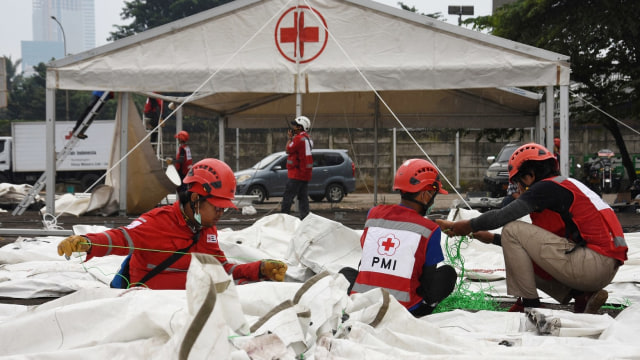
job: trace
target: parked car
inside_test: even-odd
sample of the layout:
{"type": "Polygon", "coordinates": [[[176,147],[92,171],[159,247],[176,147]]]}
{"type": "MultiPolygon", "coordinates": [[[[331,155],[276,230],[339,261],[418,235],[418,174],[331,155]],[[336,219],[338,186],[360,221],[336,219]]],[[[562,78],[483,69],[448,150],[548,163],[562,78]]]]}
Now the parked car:
{"type": "Polygon", "coordinates": [[[501,197],[505,196],[508,185],[509,174],[508,169],[508,165],[509,159],[513,153],[521,144],[509,143],[501,149],[497,156],[491,156],[487,157],[487,161],[490,165],[486,171],[484,178],[485,189],[490,192],[492,197],[501,197]]]}
{"type": "MultiPolygon", "coordinates": [[[[313,149],[312,153],[313,159],[313,168],[312,177],[308,185],[308,195],[314,201],[321,201],[325,198],[330,202],[340,202],[347,194],[355,191],[355,164],[348,155],[347,150],[327,149],[313,149]]],[[[236,195],[254,195],[258,197],[255,203],[263,203],[266,199],[283,196],[287,179],[286,160],[287,156],[284,151],[271,154],[262,159],[251,168],[235,172],[237,184],[236,195]]]]}

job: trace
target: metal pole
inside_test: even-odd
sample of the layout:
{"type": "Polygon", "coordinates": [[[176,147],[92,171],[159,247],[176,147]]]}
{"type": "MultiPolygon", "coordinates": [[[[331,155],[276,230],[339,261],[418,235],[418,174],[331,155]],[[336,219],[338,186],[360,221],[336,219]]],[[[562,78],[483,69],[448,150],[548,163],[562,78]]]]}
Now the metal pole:
{"type": "MultiPolygon", "coordinates": [[[[68,53],[67,52],[66,41],[66,37],[63,26],[60,22],[55,16],[51,16],[51,20],[52,18],[59,26],[61,30],[63,38],[63,45],[64,57],[66,57],[68,53]]],[[[69,111],[69,103],[68,90],[65,90],[66,113],[66,120],[70,120],[69,111]]]]}

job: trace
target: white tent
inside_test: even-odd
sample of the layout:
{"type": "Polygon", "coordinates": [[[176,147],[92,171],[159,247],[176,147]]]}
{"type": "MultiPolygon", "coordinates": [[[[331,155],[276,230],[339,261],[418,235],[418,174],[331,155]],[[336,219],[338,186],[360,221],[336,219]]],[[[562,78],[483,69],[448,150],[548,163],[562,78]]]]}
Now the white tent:
{"type": "MultiPolygon", "coordinates": [[[[568,140],[568,88],[570,71],[566,56],[451,25],[428,17],[364,0],[239,0],[95,49],[52,62],[47,71],[47,120],[53,130],[55,89],[106,90],[121,92],[137,92],[192,93],[181,101],[214,111],[227,119],[228,126],[282,127],[283,119],[304,113],[313,118],[315,127],[342,127],[347,117],[353,126],[462,127],[475,126],[502,127],[508,120],[510,127],[531,126],[553,130],[553,121],[539,122],[553,116],[553,103],[539,111],[539,98],[516,88],[525,86],[546,87],[547,97],[552,96],[555,85],[560,87],[560,138],[568,140]]],[[[54,189],[54,153],[50,152],[47,189],[54,189]]],[[[53,213],[53,194],[47,191],[47,209],[53,213]]],[[[568,152],[562,148],[560,164],[568,164],[568,152]]],[[[554,136],[547,136],[549,147],[554,136]]]]}

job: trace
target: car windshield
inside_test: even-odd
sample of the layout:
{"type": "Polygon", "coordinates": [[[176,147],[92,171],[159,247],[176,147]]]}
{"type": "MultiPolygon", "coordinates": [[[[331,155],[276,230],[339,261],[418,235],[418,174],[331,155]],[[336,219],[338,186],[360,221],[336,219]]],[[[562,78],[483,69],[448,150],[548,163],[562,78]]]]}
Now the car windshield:
{"type": "Polygon", "coordinates": [[[273,162],[280,158],[281,154],[274,153],[264,158],[257,163],[253,166],[250,168],[258,170],[263,169],[269,165],[273,162]]]}
{"type": "Polygon", "coordinates": [[[517,148],[517,146],[514,146],[510,147],[504,147],[498,156],[497,162],[508,162],[510,157],[517,148]]]}

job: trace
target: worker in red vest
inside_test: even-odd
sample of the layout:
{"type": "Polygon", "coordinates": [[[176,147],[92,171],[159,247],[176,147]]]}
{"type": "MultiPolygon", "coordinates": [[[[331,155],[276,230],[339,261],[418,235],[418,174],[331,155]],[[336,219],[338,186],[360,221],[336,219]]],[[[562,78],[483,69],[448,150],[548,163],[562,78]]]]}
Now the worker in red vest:
{"type": "Polygon", "coordinates": [[[597,313],[609,296],[604,288],[610,283],[627,257],[628,249],[622,228],[612,208],[596,194],[576,179],[560,176],[558,162],[554,154],[540,144],[530,143],[517,148],[508,162],[509,181],[519,185],[521,195],[503,208],[487,212],[473,219],[457,221],[437,220],[442,229],[450,236],[471,234],[483,242],[502,246],[506,270],[507,293],[518,298],[510,310],[523,312],[526,307],[541,307],[537,290],[539,288],[563,305],[575,300],[574,313],[597,313]],[[516,221],[526,215],[530,215],[532,223],[516,221]],[[493,234],[487,231],[503,227],[500,234],[493,234]]]}
{"type": "MultiPolygon", "coordinates": [[[[193,161],[189,145],[187,143],[189,139],[189,133],[183,130],[174,135],[174,138],[178,139],[179,145],[175,160],[171,163],[173,163],[179,175],[182,181],[188,173],[192,166],[193,161]]],[[[186,186],[183,182],[178,188],[178,192],[186,191],[186,186]]]]}
{"type": "Polygon", "coordinates": [[[395,176],[393,189],[401,192],[401,203],[396,205],[379,205],[369,211],[361,239],[362,253],[359,269],[344,268],[339,271],[351,282],[350,293],[362,293],[375,288],[384,288],[415,316],[419,317],[431,314],[437,305],[453,291],[457,277],[455,269],[448,265],[437,266],[444,260],[441,244],[441,231],[437,224],[425,217],[434,201],[437,194],[447,194],[439,180],[438,170],[428,161],[421,159],[411,159],[404,162],[399,168],[395,176]]]}
{"type": "Polygon", "coordinates": [[[281,212],[289,214],[294,197],[297,197],[298,203],[299,215],[300,219],[304,219],[309,212],[308,183],[312,177],[313,163],[312,152],[313,142],[307,132],[310,128],[310,120],[305,116],[299,116],[290,123],[294,126],[293,130],[289,129],[288,134],[288,140],[285,148],[287,155],[287,168],[288,180],[285,186],[285,190],[281,206],[281,212]]]}

